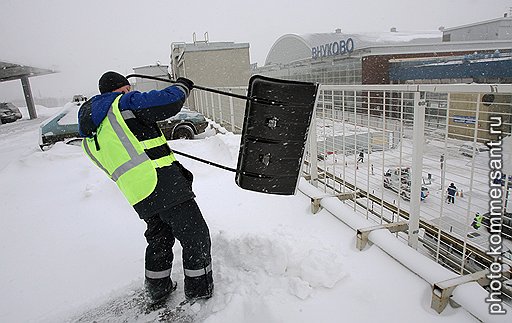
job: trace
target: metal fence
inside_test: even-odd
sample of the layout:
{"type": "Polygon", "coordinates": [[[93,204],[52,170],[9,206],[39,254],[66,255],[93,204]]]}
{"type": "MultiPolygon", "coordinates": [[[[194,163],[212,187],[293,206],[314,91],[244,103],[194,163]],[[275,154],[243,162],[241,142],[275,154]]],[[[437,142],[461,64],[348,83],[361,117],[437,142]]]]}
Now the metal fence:
{"type": "MultiPolygon", "coordinates": [[[[195,109],[224,127],[233,133],[241,133],[245,111],[245,101],[240,99],[205,91],[195,90],[192,95],[193,105],[195,109]]],[[[230,93],[242,95],[247,95],[247,88],[243,87],[233,87],[229,88],[223,88],[220,90],[230,93]]]]}
{"type": "MultiPolygon", "coordinates": [[[[407,229],[396,234],[397,238],[446,267],[461,275],[488,270],[492,264],[499,263],[504,271],[501,282],[509,279],[506,264],[512,264],[511,220],[512,206],[512,174],[502,175],[498,163],[503,161],[503,149],[509,149],[512,124],[512,85],[452,85],[320,85],[315,113],[310,130],[303,170],[305,175],[313,184],[327,193],[351,198],[343,201],[364,217],[379,224],[407,222],[407,229]],[[500,254],[489,254],[489,250],[496,250],[498,244],[500,254]]],[[[196,109],[234,133],[240,133],[243,123],[245,101],[201,91],[193,97],[196,109]]],[[[500,287],[510,303],[512,286],[508,287],[504,283],[500,287]]],[[[245,88],[227,89],[245,95],[245,88]]]]}

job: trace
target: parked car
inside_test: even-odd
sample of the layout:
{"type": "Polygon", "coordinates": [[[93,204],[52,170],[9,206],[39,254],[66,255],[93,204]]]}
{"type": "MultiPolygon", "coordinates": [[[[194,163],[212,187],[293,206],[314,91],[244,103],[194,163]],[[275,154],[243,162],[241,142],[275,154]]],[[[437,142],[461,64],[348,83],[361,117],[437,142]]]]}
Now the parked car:
{"type": "MultiPolygon", "coordinates": [[[[82,140],[79,136],[78,129],[78,122],[77,118],[79,108],[83,102],[78,101],[76,102],[68,103],[61,111],[41,124],[40,127],[39,145],[42,150],[46,150],[56,143],[61,141],[67,144],[80,145],[82,140]]],[[[157,123],[162,130],[167,140],[182,138],[193,139],[195,135],[204,132],[208,125],[208,123],[202,114],[185,109],[173,117],[157,123]]]]}
{"type": "Polygon", "coordinates": [[[3,102],[5,103],[0,103],[0,123],[7,123],[14,122],[17,120],[22,118],[22,115],[19,109],[13,104],[9,102],[3,102]]]}
{"type": "Polygon", "coordinates": [[[499,184],[504,187],[508,177],[508,186],[511,187],[512,187],[512,175],[509,175],[507,178],[507,174],[502,174],[502,176],[501,178],[497,178],[493,180],[493,183],[495,184],[499,184]]]}
{"type": "MultiPolygon", "coordinates": [[[[410,201],[411,171],[409,167],[395,167],[387,170],[384,174],[383,184],[384,188],[389,189],[398,193],[400,192],[401,197],[405,200],[410,201]]],[[[423,201],[429,196],[429,192],[428,188],[422,185],[420,195],[420,200],[423,201]]]]}
{"type": "Polygon", "coordinates": [[[74,103],[68,103],[62,110],[42,123],[39,129],[40,133],[39,140],[39,145],[42,150],[45,150],[57,142],[62,141],[68,144],[74,144],[78,145],[81,144],[81,138],[79,138],[78,129],[78,121],[77,117],[80,106],[74,103]]]}
{"type": "Polygon", "coordinates": [[[86,97],[82,95],[74,95],[72,99],[72,102],[78,103],[82,103],[86,101],[87,101],[87,97],[86,97]]]}
{"type": "Polygon", "coordinates": [[[481,153],[488,152],[489,148],[485,145],[480,143],[475,143],[475,147],[473,150],[473,143],[465,143],[460,146],[459,151],[461,154],[466,156],[473,157],[474,154],[477,155],[481,153]]]}
{"type": "Polygon", "coordinates": [[[179,113],[172,117],[162,121],[157,122],[158,125],[167,139],[169,140],[176,139],[193,139],[195,135],[197,135],[205,131],[208,126],[208,123],[205,117],[200,113],[186,109],[182,109],[179,113]]]}
{"type": "MultiPolygon", "coordinates": [[[[508,212],[505,212],[501,218],[501,236],[504,238],[508,239],[512,239],[512,213],[508,212]]],[[[499,217],[499,215],[493,215],[489,212],[482,214],[482,226],[484,226],[490,233],[491,231],[491,218],[499,217]]]]}

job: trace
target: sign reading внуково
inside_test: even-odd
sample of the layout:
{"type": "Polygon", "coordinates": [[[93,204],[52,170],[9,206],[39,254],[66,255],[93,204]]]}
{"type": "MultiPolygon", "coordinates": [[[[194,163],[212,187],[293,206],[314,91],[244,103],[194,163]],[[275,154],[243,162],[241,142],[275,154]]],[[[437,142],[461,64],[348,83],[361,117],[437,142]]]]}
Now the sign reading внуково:
{"type": "Polygon", "coordinates": [[[354,42],[352,38],[348,38],[348,39],[317,46],[312,48],[312,57],[313,59],[332,56],[341,55],[345,54],[350,53],[354,50],[354,42]]]}

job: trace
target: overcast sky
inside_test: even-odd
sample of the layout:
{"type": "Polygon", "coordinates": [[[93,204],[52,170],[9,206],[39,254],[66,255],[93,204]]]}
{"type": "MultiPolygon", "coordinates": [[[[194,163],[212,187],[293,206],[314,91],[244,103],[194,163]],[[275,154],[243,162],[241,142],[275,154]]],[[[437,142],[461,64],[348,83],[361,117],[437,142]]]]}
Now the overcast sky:
{"type": "MultiPolygon", "coordinates": [[[[192,33],[196,33],[199,40],[208,31],[210,41],[231,41],[250,44],[250,62],[263,65],[267,54],[274,42],[284,34],[292,33],[297,34],[331,32],[340,27],[346,33],[386,31],[395,26],[399,31],[437,30],[439,26],[451,27],[500,17],[512,7],[512,0],[289,0],[261,0],[257,1],[215,0],[201,1],[138,0],[0,0],[0,35],[1,43],[0,60],[39,67],[60,70],[58,74],[30,78],[35,97],[70,97],[74,94],[97,94],[97,80],[102,73],[108,70],[114,70],[124,74],[133,73],[132,68],[157,63],[168,64],[171,42],[192,42],[192,33]]],[[[24,97],[18,80],[0,83],[0,102],[24,97]]]]}

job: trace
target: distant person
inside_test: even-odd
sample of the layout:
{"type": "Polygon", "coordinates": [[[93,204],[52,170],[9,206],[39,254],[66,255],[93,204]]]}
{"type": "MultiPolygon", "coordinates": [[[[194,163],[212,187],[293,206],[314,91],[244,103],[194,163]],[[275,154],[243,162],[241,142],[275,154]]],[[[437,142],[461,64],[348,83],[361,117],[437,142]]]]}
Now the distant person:
{"type": "Polygon", "coordinates": [[[455,187],[454,183],[451,183],[447,190],[447,199],[448,203],[450,203],[454,204],[455,202],[455,197],[457,190],[456,185],[455,187]]]}
{"type": "Polygon", "coordinates": [[[360,151],[358,160],[356,161],[359,162],[364,163],[364,152],[362,151],[360,151]]]}
{"type": "Polygon", "coordinates": [[[441,171],[443,169],[444,161],[444,155],[443,153],[440,157],[440,167],[441,171]]]}
{"type": "MultiPolygon", "coordinates": [[[[213,288],[211,253],[211,242],[208,227],[194,199],[192,188],[193,175],[176,160],[156,122],[177,115],[193,87],[193,82],[184,78],[178,78],[175,84],[159,91],[144,92],[132,91],[128,80],[120,74],[111,71],[103,74],[99,80],[99,89],[101,94],[93,97],[82,105],[78,113],[80,135],[85,138],[82,145],[90,159],[113,180],[147,226],[145,233],[147,244],[145,255],[145,288],[151,304],[162,303],[176,287],[176,283],[172,281],[171,276],[175,238],[181,242],[184,277],[184,291],[187,299],[208,298],[212,296],[213,288]]],[[[111,206],[105,205],[106,214],[111,206]]]]}
{"type": "Polygon", "coordinates": [[[478,212],[476,212],[475,216],[471,225],[474,229],[478,230],[481,226],[483,218],[483,216],[478,212]]]}

